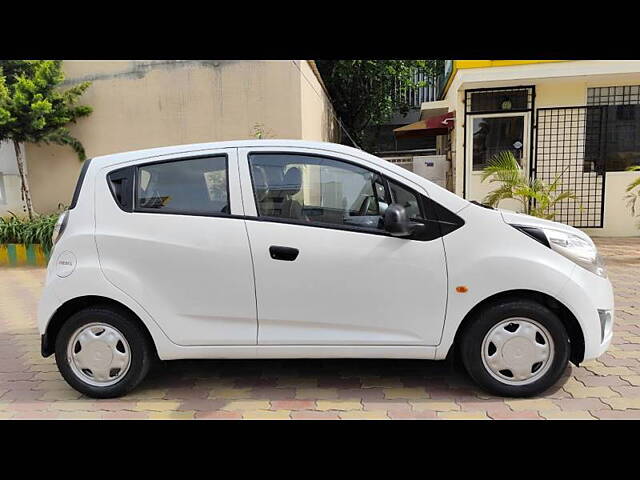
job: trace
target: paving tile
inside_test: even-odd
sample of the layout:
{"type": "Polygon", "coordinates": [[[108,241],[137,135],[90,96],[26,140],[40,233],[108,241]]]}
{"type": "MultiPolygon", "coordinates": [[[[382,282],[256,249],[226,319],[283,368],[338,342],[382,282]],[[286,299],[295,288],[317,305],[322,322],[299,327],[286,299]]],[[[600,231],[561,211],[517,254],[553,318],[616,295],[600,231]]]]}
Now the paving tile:
{"type": "Polygon", "coordinates": [[[350,411],[340,412],[339,415],[340,419],[345,420],[388,420],[387,410],[367,411],[361,410],[363,411],[350,411]]]}
{"type": "Polygon", "coordinates": [[[210,420],[230,420],[234,419],[237,420],[242,419],[242,413],[235,411],[236,412],[219,410],[220,411],[211,411],[195,412],[195,419],[210,420]]]}
{"type": "Polygon", "coordinates": [[[363,406],[361,402],[344,400],[318,400],[316,403],[316,409],[320,411],[341,410],[339,411],[352,410],[362,410],[363,406]]]}
{"type": "MultiPolygon", "coordinates": [[[[616,386],[627,386],[632,384],[627,378],[633,378],[629,377],[626,378],[617,376],[607,376],[605,377],[593,375],[581,377],[578,380],[579,382],[588,387],[596,387],[605,386],[609,387],[616,386]]],[[[640,376],[637,377],[640,379],[640,376]]]]}
{"type": "Polygon", "coordinates": [[[427,399],[431,397],[426,391],[424,387],[415,387],[413,388],[383,388],[384,396],[387,399],[413,399],[417,400],[422,399],[427,399]]]}
{"type": "Polygon", "coordinates": [[[256,410],[269,410],[271,407],[270,401],[266,400],[232,400],[222,407],[223,410],[233,411],[256,410]]]}
{"type": "Polygon", "coordinates": [[[295,397],[297,399],[310,399],[314,400],[319,399],[325,400],[338,399],[338,393],[337,389],[333,388],[298,388],[295,397]]]}
{"type": "Polygon", "coordinates": [[[159,412],[174,411],[180,406],[180,402],[174,401],[155,401],[150,400],[146,401],[141,401],[136,403],[135,407],[130,410],[137,411],[152,411],[159,412]]]}
{"type": "Polygon", "coordinates": [[[612,409],[617,410],[624,410],[631,409],[640,410],[640,397],[634,397],[632,398],[610,398],[602,399],[603,402],[609,405],[612,409]]]}
{"type": "Polygon", "coordinates": [[[279,410],[275,411],[269,410],[250,410],[242,413],[242,418],[246,420],[286,420],[291,419],[291,412],[287,410],[279,410]]]}
{"type": "Polygon", "coordinates": [[[610,407],[599,398],[572,398],[570,399],[566,399],[554,400],[554,403],[560,407],[562,411],[581,411],[594,410],[609,409],[610,407]]]}
{"type": "Polygon", "coordinates": [[[148,419],[148,412],[137,412],[122,410],[123,411],[105,412],[101,417],[106,420],[133,420],[148,419]]]}
{"type": "Polygon", "coordinates": [[[579,381],[573,378],[569,378],[563,386],[564,390],[571,394],[572,398],[593,398],[616,397],[620,396],[620,394],[609,387],[604,386],[588,387],[579,381]]]}
{"type": "Polygon", "coordinates": [[[505,404],[509,406],[512,410],[517,411],[527,410],[550,411],[559,411],[560,407],[555,404],[553,400],[539,398],[541,399],[517,399],[505,400],[505,404]]]}
{"type": "Polygon", "coordinates": [[[221,388],[219,389],[215,389],[210,391],[208,397],[210,399],[247,399],[251,398],[252,388],[221,388]]]}
{"type": "Polygon", "coordinates": [[[450,401],[449,402],[432,400],[434,401],[425,400],[427,401],[408,401],[413,410],[420,411],[424,410],[441,412],[444,411],[459,411],[460,407],[457,403],[450,401]]]}
{"type": "Polygon", "coordinates": [[[165,411],[161,412],[150,412],[147,419],[154,420],[190,420],[195,419],[196,411],[165,411]]]}
{"type": "Polygon", "coordinates": [[[438,412],[438,416],[445,419],[456,420],[488,420],[490,419],[485,412],[438,412]]]}
{"type": "Polygon", "coordinates": [[[387,409],[387,415],[390,419],[405,420],[409,420],[413,419],[422,420],[435,419],[439,418],[436,411],[430,411],[426,410],[418,411],[402,409],[387,409]]]}
{"type": "Polygon", "coordinates": [[[275,400],[271,401],[271,405],[272,409],[277,410],[310,410],[315,408],[315,402],[312,400],[297,400],[275,400]]]}
{"type": "Polygon", "coordinates": [[[540,415],[545,418],[551,420],[597,420],[589,412],[585,411],[545,411],[541,411],[540,415]]]}
{"type": "MultiPolygon", "coordinates": [[[[16,420],[51,420],[59,418],[62,414],[61,412],[49,411],[36,411],[26,412],[17,412],[10,416],[6,417],[16,420]]],[[[90,413],[88,412],[67,412],[68,414],[81,416],[83,414],[90,413]]]]}
{"type": "Polygon", "coordinates": [[[640,375],[632,375],[630,376],[626,376],[620,377],[624,380],[630,384],[634,386],[640,386],[640,375]]]}
{"type": "Polygon", "coordinates": [[[332,411],[291,411],[291,418],[297,420],[339,420],[338,412],[332,411]]]}
{"type": "Polygon", "coordinates": [[[593,373],[597,375],[604,376],[608,376],[613,375],[617,376],[634,375],[634,371],[627,367],[608,367],[604,365],[591,365],[583,367],[593,373]]]}
{"type": "Polygon", "coordinates": [[[361,388],[337,389],[338,399],[349,399],[367,401],[380,401],[385,400],[384,389],[380,387],[374,387],[370,388],[361,388]]]}
{"type": "Polygon", "coordinates": [[[614,420],[618,419],[635,420],[640,420],[640,410],[593,410],[589,412],[593,416],[599,419],[614,420]]]}
{"type": "Polygon", "coordinates": [[[75,411],[72,412],[68,411],[61,412],[42,412],[45,413],[56,413],[56,419],[65,420],[99,420],[103,419],[104,412],[75,411]]]}
{"type": "Polygon", "coordinates": [[[292,400],[296,398],[296,388],[265,387],[258,387],[252,389],[251,398],[256,399],[283,400],[292,400]]]}
{"type": "Polygon", "coordinates": [[[495,420],[541,420],[545,417],[541,417],[538,411],[529,411],[525,410],[519,411],[513,411],[508,409],[506,410],[499,410],[487,411],[487,415],[491,418],[495,420]]]}

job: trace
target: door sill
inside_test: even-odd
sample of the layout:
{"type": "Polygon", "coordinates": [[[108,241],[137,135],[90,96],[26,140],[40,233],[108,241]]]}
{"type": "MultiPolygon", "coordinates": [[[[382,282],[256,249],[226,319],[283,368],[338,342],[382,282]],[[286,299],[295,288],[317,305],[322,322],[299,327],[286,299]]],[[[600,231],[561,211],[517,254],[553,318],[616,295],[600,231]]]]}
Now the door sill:
{"type": "Polygon", "coordinates": [[[271,345],[249,346],[179,346],[175,345],[159,353],[161,360],[188,359],[221,359],[225,358],[234,359],[313,358],[387,358],[410,359],[435,359],[437,346],[417,346],[395,345],[391,346],[333,345],[271,345]]]}

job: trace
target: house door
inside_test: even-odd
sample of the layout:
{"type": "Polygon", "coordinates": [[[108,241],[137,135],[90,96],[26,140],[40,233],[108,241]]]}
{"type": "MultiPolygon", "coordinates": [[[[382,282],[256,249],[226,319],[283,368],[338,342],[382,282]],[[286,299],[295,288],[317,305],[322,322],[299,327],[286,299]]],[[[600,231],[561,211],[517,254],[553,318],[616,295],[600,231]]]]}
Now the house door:
{"type": "MultiPolygon", "coordinates": [[[[482,183],[482,171],[496,154],[505,151],[512,152],[525,172],[529,172],[530,120],[530,112],[521,113],[504,113],[467,115],[466,124],[467,137],[466,142],[466,199],[482,202],[486,195],[497,186],[486,181],[482,183]]],[[[500,203],[500,207],[510,209],[518,209],[519,202],[511,200],[505,200],[500,203]]]]}

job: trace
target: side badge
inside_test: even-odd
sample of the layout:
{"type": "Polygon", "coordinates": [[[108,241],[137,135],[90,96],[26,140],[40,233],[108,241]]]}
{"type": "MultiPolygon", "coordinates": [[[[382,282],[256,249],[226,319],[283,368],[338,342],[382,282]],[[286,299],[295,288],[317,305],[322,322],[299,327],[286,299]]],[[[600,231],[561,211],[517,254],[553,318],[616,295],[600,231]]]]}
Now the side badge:
{"type": "Polygon", "coordinates": [[[74,254],[70,251],[66,251],[60,254],[56,262],[56,272],[57,276],[62,277],[66,277],[70,275],[74,270],[76,265],[76,258],[74,254]]]}

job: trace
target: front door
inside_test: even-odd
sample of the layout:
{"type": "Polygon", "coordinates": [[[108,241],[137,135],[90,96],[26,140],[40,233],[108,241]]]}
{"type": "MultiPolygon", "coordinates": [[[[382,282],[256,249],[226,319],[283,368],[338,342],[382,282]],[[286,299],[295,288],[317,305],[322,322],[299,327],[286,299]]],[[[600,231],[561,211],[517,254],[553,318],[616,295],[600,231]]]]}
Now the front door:
{"type": "Polygon", "coordinates": [[[446,307],[447,281],[442,238],[426,241],[390,237],[383,231],[381,221],[384,210],[392,202],[402,203],[413,218],[421,218],[422,212],[417,185],[406,186],[399,177],[391,173],[381,174],[338,154],[321,155],[312,150],[284,148],[275,150],[263,148],[239,149],[243,195],[255,274],[258,317],[258,343],[262,345],[436,345],[440,340],[446,307]]]}
{"type": "MultiPolygon", "coordinates": [[[[529,170],[529,149],[530,113],[489,114],[468,115],[466,121],[467,133],[466,150],[466,199],[482,202],[486,195],[496,188],[496,184],[481,180],[482,171],[496,154],[505,151],[511,151],[528,176],[529,170]]],[[[501,208],[516,209],[520,204],[514,200],[503,200],[500,204],[501,208]]]]}

